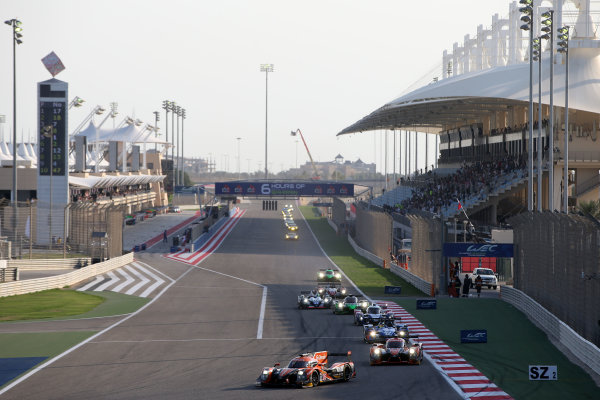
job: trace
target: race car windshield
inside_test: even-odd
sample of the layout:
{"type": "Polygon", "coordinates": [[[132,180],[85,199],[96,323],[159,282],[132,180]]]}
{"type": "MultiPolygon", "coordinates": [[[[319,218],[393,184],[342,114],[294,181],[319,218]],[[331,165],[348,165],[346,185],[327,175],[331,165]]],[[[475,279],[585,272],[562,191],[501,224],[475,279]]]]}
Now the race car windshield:
{"type": "Polygon", "coordinates": [[[367,311],[368,314],[379,314],[380,312],[380,311],[379,307],[369,307],[367,311]]]}
{"type": "Polygon", "coordinates": [[[355,303],[357,302],[357,298],[355,297],[350,297],[346,298],[345,302],[348,303],[355,303]]]}
{"type": "Polygon", "coordinates": [[[308,363],[306,362],[308,361],[298,360],[293,360],[289,362],[288,368],[306,368],[308,363]]]}
{"type": "Polygon", "coordinates": [[[390,348],[400,348],[404,347],[404,341],[402,340],[398,341],[391,341],[387,343],[387,347],[390,348]]]}

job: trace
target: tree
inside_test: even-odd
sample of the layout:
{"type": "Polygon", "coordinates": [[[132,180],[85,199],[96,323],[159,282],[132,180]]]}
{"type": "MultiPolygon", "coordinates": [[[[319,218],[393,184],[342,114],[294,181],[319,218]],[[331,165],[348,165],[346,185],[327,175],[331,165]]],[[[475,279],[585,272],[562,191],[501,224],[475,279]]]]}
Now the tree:
{"type": "Polygon", "coordinates": [[[582,202],[578,204],[578,208],[581,212],[590,214],[592,216],[597,219],[600,219],[600,200],[591,200],[593,201],[586,202],[582,202]]]}

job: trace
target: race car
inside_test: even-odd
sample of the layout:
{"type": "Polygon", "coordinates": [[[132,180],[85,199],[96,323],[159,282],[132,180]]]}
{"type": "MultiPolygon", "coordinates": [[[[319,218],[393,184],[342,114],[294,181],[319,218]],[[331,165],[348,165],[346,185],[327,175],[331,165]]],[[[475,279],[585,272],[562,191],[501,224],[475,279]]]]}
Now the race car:
{"type": "Polygon", "coordinates": [[[347,293],[347,289],[341,286],[341,284],[336,284],[332,283],[327,286],[320,286],[319,285],[318,290],[320,294],[328,294],[330,297],[335,298],[343,298],[347,293]]]}
{"type": "Polygon", "coordinates": [[[405,339],[403,338],[389,339],[383,344],[374,344],[370,350],[370,365],[377,365],[386,363],[421,364],[423,357],[422,343],[418,343],[412,340],[412,338],[417,338],[419,335],[413,335],[405,339]]]}
{"type": "Polygon", "coordinates": [[[297,240],[299,237],[297,233],[295,232],[286,232],[285,237],[286,240],[297,240]]]}
{"type": "Polygon", "coordinates": [[[372,304],[365,310],[355,310],[354,313],[355,320],[354,321],[355,325],[360,325],[371,324],[375,325],[382,321],[390,319],[395,319],[393,315],[390,311],[386,310],[387,306],[382,307],[376,304],[372,304]]]}
{"type": "Polygon", "coordinates": [[[333,382],[348,381],[356,376],[354,364],[350,359],[351,352],[343,353],[331,353],[327,351],[321,351],[312,353],[303,353],[291,360],[286,368],[280,368],[280,364],[276,363],[273,367],[265,367],[256,382],[256,386],[294,386],[300,388],[305,387],[317,387],[320,383],[333,382]],[[334,363],[330,366],[327,365],[329,356],[347,356],[348,361],[338,362],[334,363]]]}
{"type": "Polygon", "coordinates": [[[385,343],[389,339],[409,336],[408,326],[402,323],[398,320],[389,319],[381,322],[377,325],[368,324],[363,326],[363,338],[366,343],[385,343]]]}
{"type": "Polygon", "coordinates": [[[341,273],[337,270],[334,270],[330,268],[328,269],[323,269],[319,270],[317,278],[317,282],[321,283],[322,282],[328,282],[341,283],[341,277],[342,277],[341,273]]]}
{"type": "Polygon", "coordinates": [[[298,308],[303,309],[320,309],[331,308],[332,304],[332,298],[325,294],[322,298],[316,290],[314,291],[302,291],[298,298],[298,308]]]}
{"type": "Polygon", "coordinates": [[[366,310],[370,303],[366,300],[358,300],[357,295],[348,295],[343,301],[335,300],[333,306],[333,314],[352,314],[358,309],[366,310]]]}

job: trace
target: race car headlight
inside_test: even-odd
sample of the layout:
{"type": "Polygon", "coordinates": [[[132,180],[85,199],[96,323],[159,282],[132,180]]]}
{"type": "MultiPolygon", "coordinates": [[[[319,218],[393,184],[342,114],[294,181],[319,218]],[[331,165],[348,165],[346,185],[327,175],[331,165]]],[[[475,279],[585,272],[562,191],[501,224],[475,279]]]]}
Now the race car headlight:
{"type": "Polygon", "coordinates": [[[268,369],[264,369],[262,374],[264,375],[262,376],[267,376],[269,375],[269,371],[268,369]]]}
{"type": "Polygon", "coordinates": [[[371,331],[369,335],[372,337],[378,336],[377,335],[377,333],[375,331],[371,331]]]}
{"type": "Polygon", "coordinates": [[[322,272],[319,272],[318,276],[321,278],[322,278],[326,275],[322,272]]]}
{"type": "Polygon", "coordinates": [[[400,331],[399,335],[400,333],[400,336],[405,336],[406,334],[406,332],[404,331],[400,331]]]}
{"type": "Polygon", "coordinates": [[[309,302],[308,299],[304,298],[306,299],[303,299],[304,304],[305,303],[308,303],[309,302]]]}
{"type": "Polygon", "coordinates": [[[415,349],[413,348],[412,347],[409,351],[409,352],[411,355],[415,353],[415,349]]]}
{"type": "Polygon", "coordinates": [[[346,294],[346,289],[342,289],[341,292],[341,294],[346,294]]]}
{"type": "Polygon", "coordinates": [[[324,301],[325,303],[326,301],[326,303],[330,301],[330,299],[329,298],[325,298],[324,301]]]}
{"type": "Polygon", "coordinates": [[[342,308],[342,304],[341,303],[337,303],[337,307],[340,308],[342,308]]]}
{"type": "Polygon", "coordinates": [[[300,370],[299,372],[298,370],[298,375],[300,376],[304,375],[304,371],[300,370]]]}
{"type": "Polygon", "coordinates": [[[379,348],[376,348],[374,351],[375,354],[378,355],[382,352],[381,351],[379,348]]]}
{"type": "Polygon", "coordinates": [[[341,274],[340,273],[336,273],[334,274],[335,278],[339,278],[337,279],[341,278],[341,274]]]}

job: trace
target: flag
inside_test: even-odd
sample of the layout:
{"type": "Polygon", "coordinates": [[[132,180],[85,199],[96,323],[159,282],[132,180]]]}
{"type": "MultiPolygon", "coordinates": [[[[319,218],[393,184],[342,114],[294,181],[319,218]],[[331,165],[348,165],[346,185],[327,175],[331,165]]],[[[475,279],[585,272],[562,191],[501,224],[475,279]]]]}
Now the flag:
{"type": "Polygon", "coordinates": [[[459,199],[458,202],[458,211],[460,211],[462,207],[462,205],[459,199]]]}

